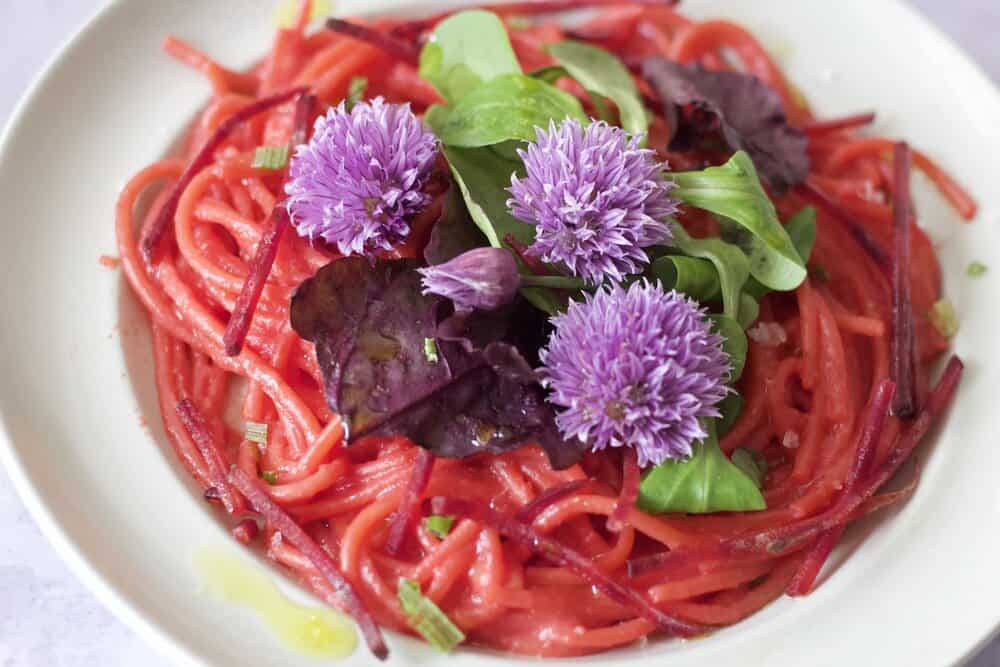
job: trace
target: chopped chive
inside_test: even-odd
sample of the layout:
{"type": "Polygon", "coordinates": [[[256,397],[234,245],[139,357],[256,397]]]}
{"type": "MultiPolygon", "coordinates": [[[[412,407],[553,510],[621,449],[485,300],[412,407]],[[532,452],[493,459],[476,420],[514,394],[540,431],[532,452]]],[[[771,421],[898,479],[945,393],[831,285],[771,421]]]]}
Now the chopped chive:
{"type": "Polygon", "coordinates": [[[977,261],[973,261],[968,265],[967,272],[969,276],[974,277],[978,277],[984,275],[988,271],[988,267],[981,262],[977,261]]]}
{"type": "Polygon", "coordinates": [[[428,362],[433,363],[438,363],[439,359],[438,351],[436,341],[434,338],[424,338],[424,355],[428,362]]]}
{"type": "Polygon", "coordinates": [[[455,520],[452,516],[432,515],[425,518],[425,526],[428,531],[439,538],[444,539],[450,532],[455,520]]]}
{"type": "Polygon", "coordinates": [[[247,422],[245,428],[244,436],[246,440],[256,443],[263,446],[266,446],[268,441],[268,423],[247,422]]]}
{"type": "Polygon", "coordinates": [[[934,304],[928,314],[928,316],[932,324],[939,333],[946,338],[950,338],[957,334],[959,329],[957,313],[952,303],[946,299],[941,299],[934,304]]]}
{"type": "Polygon", "coordinates": [[[456,646],[465,640],[465,635],[440,609],[433,601],[423,595],[418,584],[405,578],[400,578],[398,585],[398,598],[403,611],[411,627],[427,640],[435,649],[444,652],[449,652],[456,646]]]}
{"type": "Polygon", "coordinates": [[[254,155],[252,166],[253,168],[270,170],[278,170],[284,168],[288,162],[289,150],[287,145],[280,146],[261,146],[256,148],[254,155]]]}
{"type": "Polygon", "coordinates": [[[350,111],[357,103],[363,99],[368,83],[368,78],[360,76],[353,76],[349,83],[347,95],[345,99],[345,106],[347,111],[350,111]]]}
{"type": "Polygon", "coordinates": [[[273,486],[277,484],[278,480],[276,471],[262,471],[259,476],[269,485],[273,486]]]}

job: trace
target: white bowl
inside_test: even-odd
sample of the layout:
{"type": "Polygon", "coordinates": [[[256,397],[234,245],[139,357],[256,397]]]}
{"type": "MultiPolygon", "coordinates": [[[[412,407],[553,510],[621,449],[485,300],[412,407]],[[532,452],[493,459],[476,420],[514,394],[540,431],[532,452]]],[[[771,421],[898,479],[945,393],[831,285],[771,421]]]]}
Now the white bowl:
{"type": "MultiPolygon", "coordinates": [[[[161,54],[158,44],[167,31],[187,38],[229,63],[246,65],[265,51],[270,43],[272,0],[122,1],[113,3],[76,36],[39,78],[7,129],[0,150],[0,199],[3,203],[0,296],[3,326],[0,330],[0,456],[27,505],[64,558],[101,599],[136,630],[179,662],[248,665],[307,665],[315,661],[285,652],[250,612],[201,596],[190,557],[199,547],[232,542],[167,446],[156,409],[147,323],[119,273],[99,266],[100,254],[114,254],[113,209],[118,190],[132,173],[165,152],[209,94],[206,82],[161,54]]],[[[821,2],[690,0],[684,9],[696,16],[729,16],[745,24],[776,51],[791,78],[825,116],[877,108],[879,132],[906,137],[950,169],[979,198],[983,210],[974,225],[963,225],[924,187],[918,200],[923,223],[933,228],[944,265],[948,293],[963,317],[955,346],[969,367],[955,407],[933,449],[924,449],[925,469],[918,493],[901,510],[851,531],[868,538],[815,594],[803,600],[783,599],[740,625],[695,642],[657,642],[578,660],[584,664],[686,665],[942,665],[958,661],[991,634],[1000,619],[1000,537],[995,529],[1000,508],[1000,452],[994,393],[1000,385],[995,297],[1000,285],[998,241],[1000,98],[991,83],[949,42],[897,0],[821,2]],[[974,258],[994,267],[986,276],[972,281],[964,271],[974,258]]],[[[414,641],[394,636],[392,664],[500,665],[510,659],[470,649],[442,659],[414,641]]],[[[412,8],[431,3],[343,1],[342,12],[412,8]]],[[[371,659],[361,648],[345,665],[368,664],[371,659]]]]}

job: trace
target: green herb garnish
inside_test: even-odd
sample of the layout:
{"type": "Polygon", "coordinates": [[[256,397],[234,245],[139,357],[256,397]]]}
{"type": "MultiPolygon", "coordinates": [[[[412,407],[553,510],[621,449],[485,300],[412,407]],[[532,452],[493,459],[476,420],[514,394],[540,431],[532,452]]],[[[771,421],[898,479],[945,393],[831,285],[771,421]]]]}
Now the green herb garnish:
{"type": "Polygon", "coordinates": [[[957,334],[959,329],[958,317],[955,309],[952,303],[946,299],[942,299],[934,303],[928,314],[929,319],[936,330],[943,336],[947,338],[951,338],[957,334]]]}
{"type": "Polygon", "coordinates": [[[355,76],[350,79],[347,95],[345,99],[345,107],[348,111],[352,110],[357,103],[362,100],[368,85],[368,78],[361,76],[355,76]]]}
{"type": "Polygon", "coordinates": [[[431,363],[438,363],[439,360],[437,344],[435,339],[429,337],[424,339],[424,357],[431,363]]]}
{"type": "Polygon", "coordinates": [[[401,577],[398,583],[398,599],[410,626],[438,651],[449,652],[465,640],[465,635],[440,609],[433,601],[423,595],[417,583],[401,577]]]}
{"type": "Polygon", "coordinates": [[[278,170],[282,169],[287,165],[289,153],[289,148],[286,144],[282,146],[261,146],[255,149],[252,165],[253,168],[271,170],[278,170]]]}
{"type": "Polygon", "coordinates": [[[244,436],[246,440],[257,443],[262,446],[266,446],[268,441],[268,423],[247,422],[245,426],[245,431],[244,436]]]}
{"type": "Polygon", "coordinates": [[[260,477],[269,485],[273,486],[278,483],[278,479],[277,472],[269,470],[260,472],[260,477]]]}
{"type": "Polygon", "coordinates": [[[977,261],[973,261],[968,265],[967,272],[970,277],[978,277],[984,275],[988,271],[988,267],[984,263],[977,261]]]}
{"type": "Polygon", "coordinates": [[[428,531],[439,538],[443,539],[448,536],[455,521],[454,517],[438,515],[430,515],[425,520],[425,526],[428,531]]]}

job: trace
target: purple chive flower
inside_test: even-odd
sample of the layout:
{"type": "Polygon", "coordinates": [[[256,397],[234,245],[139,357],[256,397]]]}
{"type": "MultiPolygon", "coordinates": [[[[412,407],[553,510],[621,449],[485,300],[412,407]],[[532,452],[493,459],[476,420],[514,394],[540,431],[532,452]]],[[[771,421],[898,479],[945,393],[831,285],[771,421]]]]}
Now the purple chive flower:
{"type": "Polygon", "coordinates": [[[438,151],[437,139],[410,110],[409,105],[388,104],[381,97],[367,102],[357,102],[349,112],[343,103],[317,120],[313,137],[309,143],[298,147],[290,166],[290,179],[285,187],[291,219],[298,233],[311,240],[320,238],[334,245],[345,255],[371,255],[380,250],[390,250],[409,234],[409,219],[429,204],[431,197],[422,191],[438,151]]]}
{"type": "Polygon", "coordinates": [[[564,409],[557,415],[557,424],[565,438],[578,438],[596,451],[609,447],[632,446],[636,450],[640,466],[691,456],[692,443],[708,436],[699,419],[720,416],[715,406],[728,392],[729,358],[722,349],[722,337],[710,331],[710,322],[696,303],[675,291],[667,292],[643,280],[626,289],[620,286],[602,288],[582,302],[572,303],[567,312],[552,319],[555,329],[546,348],[540,352],[542,382],[550,391],[549,402],[564,409]]]}
{"type": "Polygon", "coordinates": [[[457,311],[465,312],[477,309],[494,310],[512,302],[521,283],[516,261],[510,252],[501,248],[483,247],[468,251],[443,264],[417,269],[423,276],[424,295],[430,293],[450,299],[454,304],[457,311]]]}
{"type": "Polygon", "coordinates": [[[654,151],[640,148],[641,137],[630,137],[621,129],[602,122],[593,122],[584,129],[578,121],[566,119],[558,127],[552,121],[548,130],[537,128],[537,142],[518,152],[526,166],[526,178],[513,177],[508,205],[514,217],[536,226],[536,239],[529,251],[548,262],[561,265],[593,284],[601,284],[607,279],[617,283],[626,275],[639,272],[649,259],[642,248],[671,241],[671,231],[665,219],[677,211],[678,203],[668,195],[674,185],[663,178],[664,164],[656,161],[654,151]]]}

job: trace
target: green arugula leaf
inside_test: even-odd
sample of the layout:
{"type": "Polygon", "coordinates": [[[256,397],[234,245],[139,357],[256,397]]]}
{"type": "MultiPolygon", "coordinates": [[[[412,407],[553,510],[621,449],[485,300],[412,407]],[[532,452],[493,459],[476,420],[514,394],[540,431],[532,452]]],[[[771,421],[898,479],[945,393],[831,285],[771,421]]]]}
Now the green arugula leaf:
{"type": "Polygon", "coordinates": [[[503,24],[495,14],[481,10],[470,10],[457,13],[438,23],[427,44],[421,51],[419,72],[421,76],[431,82],[446,100],[454,104],[480,84],[506,74],[521,74],[522,70],[514,52],[503,24]]]}
{"type": "Polygon", "coordinates": [[[666,461],[644,473],[639,488],[638,505],[640,509],[652,513],[680,512],[697,514],[730,511],[754,511],[766,509],[766,502],[753,480],[725,456],[719,447],[714,420],[708,424],[709,437],[702,442],[693,444],[693,456],[685,461],[666,461]]]}
{"type": "Polygon", "coordinates": [[[688,204],[730,219],[745,228],[751,235],[744,249],[747,253],[751,274],[764,285],[773,289],[785,291],[796,289],[806,277],[806,268],[788,233],[779,221],[773,204],[762,187],[752,161],[744,151],[738,151],[724,166],[710,167],[698,172],[667,173],[667,177],[679,186],[671,192],[674,196],[688,204]]]}
{"type": "Polygon", "coordinates": [[[565,70],[593,96],[602,96],[611,100],[617,105],[620,113],[622,127],[632,135],[642,135],[648,131],[649,121],[633,77],[619,58],[607,51],[598,47],[575,41],[566,41],[549,45],[546,49],[565,70]]]}
{"type": "MultiPolygon", "coordinates": [[[[784,227],[790,238],[803,263],[807,264],[810,260],[816,236],[815,215],[815,209],[810,206],[800,210],[785,223],[784,227]]],[[[761,299],[772,290],[751,276],[744,291],[757,300],[761,299]]],[[[749,233],[742,228],[730,223],[736,229],[732,232],[733,236],[749,238],[749,233]]]]}
{"type": "Polygon", "coordinates": [[[740,302],[740,294],[750,274],[750,264],[745,254],[736,246],[716,238],[696,239],[691,237],[680,224],[674,223],[673,228],[673,243],[680,250],[690,256],[710,261],[717,271],[725,315],[735,319],[739,318],[740,302]]]}
{"type": "Polygon", "coordinates": [[[532,141],[536,138],[536,127],[548,127],[550,120],[560,121],[568,116],[584,123],[590,122],[579,101],[573,96],[547,83],[527,76],[509,74],[497,77],[474,88],[458,101],[443,120],[436,113],[430,123],[443,144],[454,147],[481,147],[516,139],[532,141]]]}
{"type": "Polygon", "coordinates": [[[722,315],[708,315],[713,324],[713,329],[724,338],[723,349],[730,358],[731,368],[729,383],[734,384],[742,375],[745,364],[748,348],[748,341],[744,329],[735,319],[722,315]]]}
{"type": "MultiPolygon", "coordinates": [[[[523,174],[523,164],[509,160],[491,147],[465,148],[446,146],[443,151],[470,215],[472,219],[493,247],[508,247],[503,241],[509,234],[525,246],[533,244],[535,231],[533,226],[519,221],[510,214],[506,203],[509,196],[507,191],[513,174],[523,174]]],[[[548,313],[553,314],[565,308],[565,301],[549,289],[533,287],[521,289],[522,295],[536,307],[548,313]]],[[[525,266],[519,261],[522,272],[528,272],[525,266]]]]}

